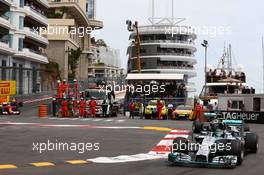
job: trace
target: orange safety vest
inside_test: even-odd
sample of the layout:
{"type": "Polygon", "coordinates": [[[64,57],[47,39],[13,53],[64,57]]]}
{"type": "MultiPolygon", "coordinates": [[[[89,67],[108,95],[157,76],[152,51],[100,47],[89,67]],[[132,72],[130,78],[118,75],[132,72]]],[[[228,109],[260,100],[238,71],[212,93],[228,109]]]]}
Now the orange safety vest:
{"type": "Polygon", "coordinates": [[[85,108],[86,104],[87,103],[83,100],[81,100],[80,103],[80,108],[85,108]]]}
{"type": "Polygon", "coordinates": [[[95,100],[91,100],[89,103],[89,107],[91,108],[95,108],[96,106],[97,105],[95,100]]]}

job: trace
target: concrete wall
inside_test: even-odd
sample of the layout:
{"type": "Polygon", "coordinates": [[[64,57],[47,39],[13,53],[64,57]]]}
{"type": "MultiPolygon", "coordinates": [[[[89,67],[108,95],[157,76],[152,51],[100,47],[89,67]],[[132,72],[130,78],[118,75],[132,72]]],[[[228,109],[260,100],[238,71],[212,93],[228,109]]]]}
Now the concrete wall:
{"type": "Polygon", "coordinates": [[[66,79],[68,78],[68,56],[67,52],[65,52],[67,48],[66,46],[66,42],[64,41],[50,41],[46,51],[49,59],[51,61],[57,62],[59,64],[61,73],[61,78],[66,79]]]}

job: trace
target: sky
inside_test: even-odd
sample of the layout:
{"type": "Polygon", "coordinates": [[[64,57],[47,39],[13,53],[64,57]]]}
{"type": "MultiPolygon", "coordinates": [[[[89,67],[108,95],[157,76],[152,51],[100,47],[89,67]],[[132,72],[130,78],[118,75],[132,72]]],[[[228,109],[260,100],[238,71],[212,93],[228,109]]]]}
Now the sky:
{"type": "MultiPolygon", "coordinates": [[[[186,20],[179,24],[192,26],[201,30],[197,35],[196,43],[197,51],[195,54],[197,61],[195,67],[197,71],[197,77],[190,80],[196,84],[197,94],[200,93],[204,80],[204,48],[200,45],[203,40],[209,40],[208,57],[208,64],[216,67],[221,56],[225,45],[231,44],[234,66],[242,64],[247,76],[247,84],[256,88],[257,92],[263,92],[263,63],[261,37],[264,36],[264,13],[263,9],[264,5],[264,0],[178,0],[174,0],[174,16],[178,18],[186,18],[186,20]],[[219,31],[217,35],[214,35],[215,28],[219,31]]],[[[126,27],[126,20],[129,19],[133,21],[137,20],[140,26],[150,24],[148,20],[151,16],[151,0],[97,0],[97,12],[96,19],[104,21],[104,28],[94,33],[95,38],[103,38],[110,47],[120,50],[122,63],[122,67],[126,68],[128,58],[126,54],[127,48],[129,43],[128,39],[129,33],[126,27]]],[[[155,17],[171,17],[171,0],[155,0],[155,17]]]]}

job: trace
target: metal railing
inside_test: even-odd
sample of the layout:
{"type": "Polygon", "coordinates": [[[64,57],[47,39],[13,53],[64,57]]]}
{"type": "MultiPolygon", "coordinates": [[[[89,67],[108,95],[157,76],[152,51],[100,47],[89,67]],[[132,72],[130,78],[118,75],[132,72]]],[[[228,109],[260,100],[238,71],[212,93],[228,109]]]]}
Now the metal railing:
{"type": "Polygon", "coordinates": [[[189,70],[194,70],[194,68],[192,67],[178,66],[163,66],[159,65],[158,64],[157,69],[177,69],[186,70],[184,69],[189,70]]]}
{"type": "Polygon", "coordinates": [[[42,17],[46,19],[48,19],[42,10],[38,9],[34,6],[29,4],[26,4],[25,7],[29,7],[28,8],[42,17]]]}
{"type": "Polygon", "coordinates": [[[177,53],[175,52],[176,53],[164,52],[159,52],[155,54],[160,55],[166,55],[179,56],[192,57],[196,56],[193,54],[177,53]]]}
{"type": "Polygon", "coordinates": [[[188,44],[195,45],[195,43],[193,42],[181,40],[171,40],[167,39],[169,40],[141,40],[141,43],[166,43],[164,44],[169,43],[184,44],[188,44]]]}

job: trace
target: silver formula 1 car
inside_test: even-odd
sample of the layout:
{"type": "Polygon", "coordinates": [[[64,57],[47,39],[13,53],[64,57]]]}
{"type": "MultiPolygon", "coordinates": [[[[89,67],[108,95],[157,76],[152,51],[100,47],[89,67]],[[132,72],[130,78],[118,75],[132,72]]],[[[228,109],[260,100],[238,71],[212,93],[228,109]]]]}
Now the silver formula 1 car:
{"type": "Polygon", "coordinates": [[[211,125],[205,127],[201,132],[197,134],[193,133],[188,139],[184,138],[177,138],[173,141],[172,150],[167,159],[174,164],[179,165],[188,165],[211,166],[229,167],[232,168],[242,164],[244,157],[246,153],[257,153],[258,147],[258,136],[254,133],[245,130],[243,121],[239,120],[219,120],[217,119],[209,123],[211,125]]]}

